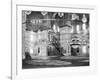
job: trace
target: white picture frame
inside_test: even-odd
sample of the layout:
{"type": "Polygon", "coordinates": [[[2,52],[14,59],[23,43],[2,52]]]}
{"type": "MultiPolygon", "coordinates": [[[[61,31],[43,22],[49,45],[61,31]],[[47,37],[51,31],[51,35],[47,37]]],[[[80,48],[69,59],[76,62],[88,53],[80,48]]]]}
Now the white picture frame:
{"type": "Polygon", "coordinates": [[[83,75],[92,74],[96,72],[97,71],[96,66],[97,68],[96,59],[97,61],[96,56],[97,55],[95,51],[96,51],[96,43],[94,42],[96,42],[95,38],[96,40],[96,35],[95,28],[94,28],[96,25],[96,8],[93,6],[84,6],[70,5],[50,4],[46,5],[48,4],[42,4],[40,5],[36,3],[28,3],[21,1],[23,2],[18,2],[14,0],[12,3],[12,18],[11,16],[12,20],[12,54],[11,52],[12,57],[11,66],[12,66],[11,71],[11,76],[12,80],[25,80],[37,78],[51,77],[62,76],[79,75],[83,75]],[[90,15],[90,66],[80,67],[72,67],[56,68],[51,68],[35,69],[31,69],[23,70],[22,67],[22,53],[21,55],[22,49],[22,38],[21,40],[22,36],[22,31],[21,33],[22,29],[21,27],[22,23],[22,16],[21,11],[23,10],[31,10],[36,11],[34,10],[43,11],[50,11],[65,12],[82,13],[89,13],[90,15]]]}

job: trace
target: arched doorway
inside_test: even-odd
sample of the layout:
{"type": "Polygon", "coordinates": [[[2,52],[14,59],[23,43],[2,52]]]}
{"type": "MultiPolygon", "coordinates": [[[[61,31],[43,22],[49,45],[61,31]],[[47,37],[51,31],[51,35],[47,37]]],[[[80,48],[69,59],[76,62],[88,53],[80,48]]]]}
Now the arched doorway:
{"type": "Polygon", "coordinates": [[[80,52],[80,45],[78,44],[71,44],[71,56],[78,56],[80,52]]]}

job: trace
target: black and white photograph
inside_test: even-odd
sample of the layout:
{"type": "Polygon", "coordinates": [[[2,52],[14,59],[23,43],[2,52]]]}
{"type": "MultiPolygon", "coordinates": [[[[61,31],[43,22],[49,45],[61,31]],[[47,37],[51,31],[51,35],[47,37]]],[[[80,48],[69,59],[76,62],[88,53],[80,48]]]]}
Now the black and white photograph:
{"type": "Polygon", "coordinates": [[[0,80],[100,80],[100,50],[99,52],[100,44],[100,21],[100,1],[98,0],[1,0],[1,4],[0,6],[1,10],[0,14],[1,14],[0,20],[1,24],[0,30],[1,28],[1,40],[0,38],[1,46],[0,50],[1,54],[0,61],[1,61],[0,70],[0,80]]]}
{"type": "Polygon", "coordinates": [[[66,76],[72,76],[78,75],[76,76],[83,75],[81,76],[90,74],[95,73],[96,69],[96,61],[97,57],[96,48],[96,41],[97,43],[95,28],[96,30],[96,11],[95,7],[91,6],[66,5],[58,4],[43,4],[29,3],[21,2],[23,3],[18,3],[14,2],[17,4],[13,4],[12,13],[12,56],[11,54],[12,60],[11,59],[12,63],[11,62],[12,70],[12,80],[19,80],[30,79],[41,78],[39,79],[46,78],[66,76]]]}
{"type": "Polygon", "coordinates": [[[90,66],[90,29],[90,14],[88,13],[82,13],[66,12],[42,11],[23,10],[21,11],[22,17],[22,21],[21,25],[22,29],[22,69],[26,69],[43,68],[48,68],[65,67],[75,67],[90,66]]]}

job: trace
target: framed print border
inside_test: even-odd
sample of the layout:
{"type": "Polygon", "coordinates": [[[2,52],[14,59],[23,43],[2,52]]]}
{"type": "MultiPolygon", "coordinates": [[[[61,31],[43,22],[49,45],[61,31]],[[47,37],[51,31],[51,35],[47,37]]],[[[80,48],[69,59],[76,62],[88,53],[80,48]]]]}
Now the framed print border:
{"type": "MultiPolygon", "coordinates": [[[[38,8],[42,7],[43,9],[43,7],[48,9],[49,8],[53,9],[53,8],[57,9],[56,8],[60,9],[58,8],[65,9],[63,8],[68,9],[71,11],[72,10],[77,10],[75,9],[80,10],[85,10],[90,11],[90,14],[93,14],[92,18],[95,19],[94,17],[96,16],[95,13],[96,13],[96,9],[92,7],[93,8],[88,8],[88,7],[86,8],[82,7],[84,8],[76,7],[78,8],[73,7],[63,6],[47,6],[43,5],[45,6],[38,5],[32,4],[34,5],[26,4],[12,4],[12,17],[11,15],[12,21],[12,27],[11,25],[12,29],[11,27],[12,31],[11,33],[12,37],[12,46],[11,61],[11,72],[12,80],[17,79],[21,79],[19,78],[23,79],[23,77],[27,74],[23,75],[22,75],[24,72],[22,69],[19,68],[23,67],[19,65],[22,64],[21,60],[19,60],[22,58],[20,53],[19,55],[20,50],[19,52],[19,45],[21,49],[21,47],[19,43],[20,43],[19,40],[19,34],[22,39],[20,32],[21,28],[19,30],[19,27],[21,23],[19,25],[19,21],[20,19],[21,21],[21,16],[19,20],[19,17],[21,14],[19,15],[20,12],[27,7],[37,7],[35,8],[40,7],[38,8]],[[23,6],[26,6],[24,9],[23,6]],[[20,9],[18,8],[19,6],[20,8],[20,9]],[[20,58],[19,57],[20,55],[20,58]]],[[[42,71],[46,72],[46,70],[48,71],[48,72],[46,73],[51,74],[51,72],[49,72],[50,71],[48,67],[47,69],[41,69],[40,71],[40,69],[36,69],[35,71],[35,69],[31,71],[26,70],[25,69],[25,73],[34,71],[35,72],[37,73],[35,74],[43,74],[41,73],[42,71]]],[[[64,72],[60,70],[66,70],[71,69],[67,67],[68,69],[65,68],[61,69],[63,68],[58,68],[56,69],[52,68],[51,71],[55,70],[54,74],[55,73],[56,73],[57,70],[64,74],[64,72]]],[[[91,71],[92,68],[93,70],[93,72],[95,68],[96,70],[95,65],[96,64],[92,65],[93,67],[90,66],[86,71],[91,67],[90,71],[91,71]]],[[[92,33],[91,31],[90,36],[91,38],[96,37],[91,35],[91,33],[92,35],[95,31],[92,29],[91,28],[92,33]]],[[[75,70],[73,69],[82,70],[77,67],[73,67],[72,69],[72,67],[70,68],[74,71],[75,70]]],[[[96,54],[95,55],[93,54],[91,58],[90,56],[90,59],[93,57],[94,61],[92,59],[92,62],[94,62],[96,61],[93,56],[95,56],[96,54]]],[[[94,19],[93,21],[91,21],[94,27],[95,21],[94,19]]],[[[95,45],[94,41],[93,43],[89,45],[93,46],[94,43],[95,45]]],[[[73,72],[67,71],[69,72],[66,72],[72,74],[73,72]]],[[[93,50],[94,53],[94,49],[95,47],[92,48],[93,50]]],[[[29,9],[30,8],[26,9],[29,10],[29,9]]],[[[64,11],[63,9],[62,12],[64,11]]],[[[91,22],[90,25],[91,27],[91,22]]],[[[76,71],[74,72],[75,73],[76,73],[76,71]]],[[[32,79],[32,74],[31,77],[32,79]]],[[[84,68],[86,68],[85,66],[84,68]]],[[[78,71],[80,72],[82,71],[78,71]]],[[[27,76],[29,76],[28,74],[27,76]]],[[[32,11],[32,8],[31,9],[32,11]]]]}

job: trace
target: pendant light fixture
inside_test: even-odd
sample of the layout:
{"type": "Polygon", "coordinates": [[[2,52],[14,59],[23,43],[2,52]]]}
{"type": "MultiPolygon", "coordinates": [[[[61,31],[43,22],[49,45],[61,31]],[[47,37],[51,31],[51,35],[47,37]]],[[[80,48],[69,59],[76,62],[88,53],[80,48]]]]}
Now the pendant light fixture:
{"type": "Polygon", "coordinates": [[[86,26],[87,19],[85,14],[83,14],[82,23],[83,21],[82,28],[85,35],[87,32],[87,28],[86,30],[87,24],[86,26]]]}
{"type": "Polygon", "coordinates": [[[26,11],[25,14],[27,15],[31,14],[31,11],[26,11]]]}
{"type": "Polygon", "coordinates": [[[74,13],[73,15],[72,13],[72,20],[79,20],[79,16],[78,15],[74,13]]]}
{"type": "Polygon", "coordinates": [[[60,12],[58,13],[59,17],[63,17],[64,15],[64,13],[60,12]]]}
{"type": "Polygon", "coordinates": [[[45,11],[41,11],[41,13],[44,17],[48,12],[45,11]]]}
{"type": "Polygon", "coordinates": [[[83,14],[82,22],[85,23],[87,22],[87,19],[85,14],[83,14]]]}

